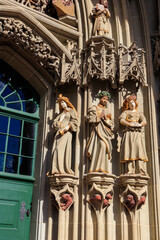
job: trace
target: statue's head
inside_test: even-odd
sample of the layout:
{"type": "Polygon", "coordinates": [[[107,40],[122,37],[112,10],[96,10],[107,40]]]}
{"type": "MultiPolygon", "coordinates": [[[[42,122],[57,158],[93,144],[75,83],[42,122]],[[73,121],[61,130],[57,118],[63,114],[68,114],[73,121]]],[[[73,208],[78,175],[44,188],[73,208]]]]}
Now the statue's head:
{"type": "Polygon", "coordinates": [[[63,96],[61,95],[63,94],[59,94],[58,99],[57,100],[59,104],[59,109],[61,113],[63,110],[64,109],[67,107],[74,109],[76,111],[74,107],[67,97],[63,96]]]}
{"type": "Polygon", "coordinates": [[[108,0],[99,0],[99,3],[103,5],[104,5],[105,8],[108,8],[108,0]]]}
{"type": "Polygon", "coordinates": [[[110,96],[109,92],[105,91],[101,91],[103,92],[99,92],[96,96],[97,97],[100,99],[100,104],[104,106],[105,106],[107,102],[110,97],[110,96]]]}
{"type": "Polygon", "coordinates": [[[136,109],[137,111],[138,105],[138,104],[136,100],[137,100],[136,96],[134,95],[129,96],[128,99],[127,97],[123,103],[123,111],[127,110],[131,110],[136,109]]]}

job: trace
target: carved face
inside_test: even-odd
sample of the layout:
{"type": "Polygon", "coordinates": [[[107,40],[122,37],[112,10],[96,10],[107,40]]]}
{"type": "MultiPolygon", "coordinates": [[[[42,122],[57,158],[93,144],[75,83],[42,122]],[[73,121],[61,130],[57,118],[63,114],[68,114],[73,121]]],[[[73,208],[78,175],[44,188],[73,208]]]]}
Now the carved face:
{"type": "Polygon", "coordinates": [[[103,106],[105,106],[108,100],[108,97],[107,96],[103,96],[100,100],[100,104],[103,106]]]}
{"type": "Polygon", "coordinates": [[[108,0],[99,0],[99,3],[103,5],[104,5],[105,8],[108,8],[108,0]]]}
{"type": "Polygon", "coordinates": [[[129,108],[130,110],[134,110],[136,106],[136,104],[134,100],[131,100],[129,103],[129,108]]]}
{"type": "Polygon", "coordinates": [[[66,109],[67,107],[67,103],[66,102],[62,100],[60,103],[62,108],[62,109],[66,109]]]}

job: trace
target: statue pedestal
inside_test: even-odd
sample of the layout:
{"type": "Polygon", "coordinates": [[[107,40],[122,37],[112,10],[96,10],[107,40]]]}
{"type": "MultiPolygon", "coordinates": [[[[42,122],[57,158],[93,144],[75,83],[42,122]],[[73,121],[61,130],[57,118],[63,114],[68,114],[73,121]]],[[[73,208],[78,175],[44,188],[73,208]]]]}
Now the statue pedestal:
{"type": "Polygon", "coordinates": [[[102,240],[109,239],[107,234],[109,229],[105,229],[108,227],[107,223],[109,212],[105,213],[106,209],[110,206],[113,199],[113,188],[116,176],[108,173],[90,172],[92,173],[89,173],[84,176],[87,184],[87,188],[86,190],[87,194],[86,199],[87,203],[86,212],[86,221],[87,225],[86,232],[86,239],[89,239],[91,228],[92,223],[94,222],[93,228],[94,228],[96,224],[96,232],[97,236],[96,239],[98,240],[102,240]]]}
{"type": "Polygon", "coordinates": [[[145,175],[133,174],[129,175],[125,174],[118,177],[118,181],[120,188],[121,193],[120,194],[120,202],[122,203],[121,207],[123,205],[122,209],[121,220],[123,222],[127,215],[128,226],[128,230],[126,227],[126,230],[122,231],[122,239],[125,239],[124,238],[129,230],[129,229],[131,225],[131,236],[132,236],[131,240],[140,240],[141,238],[139,234],[138,233],[139,230],[140,212],[139,212],[142,207],[146,202],[146,200],[148,192],[148,182],[150,178],[149,176],[145,175]],[[124,210],[127,209],[127,211],[124,210]]]}
{"type": "Polygon", "coordinates": [[[72,186],[72,187],[76,185],[78,180],[78,177],[74,176],[75,175],[65,174],[56,174],[54,175],[50,175],[48,176],[49,182],[50,187],[54,187],[53,188],[60,186],[58,187],[62,187],[66,185],[72,186]]]}

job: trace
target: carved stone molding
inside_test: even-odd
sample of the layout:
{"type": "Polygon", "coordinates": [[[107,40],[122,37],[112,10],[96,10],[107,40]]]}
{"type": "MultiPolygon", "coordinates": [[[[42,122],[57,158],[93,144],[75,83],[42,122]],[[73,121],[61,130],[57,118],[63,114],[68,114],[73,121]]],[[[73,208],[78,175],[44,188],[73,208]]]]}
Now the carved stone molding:
{"type": "Polygon", "coordinates": [[[114,47],[114,40],[110,38],[103,36],[95,36],[90,39],[86,44],[85,54],[84,59],[84,77],[83,84],[85,85],[89,82],[91,78],[96,78],[103,81],[105,80],[109,80],[111,82],[112,88],[115,84],[116,66],[116,55],[114,47]]]}
{"type": "Polygon", "coordinates": [[[142,49],[138,49],[138,47],[136,44],[136,42],[133,42],[131,46],[128,48],[127,48],[122,45],[119,46],[119,82],[120,84],[124,84],[124,81],[129,80],[134,80],[141,83],[143,86],[147,86],[146,73],[145,54],[144,50],[142,49]]]}
{"type": "Polygon", "coordinates": [[[62,187],[66,185],[67,183],[67,185],[72,187],[76,185],[78,180],[78,177],[75,176],[70,174],[57,174],[53,175],[48,175],[49,184],[51,188],[57,187],[61,186],[62,187]]]}
{"type": "Polygon", "coordinates": [[[155,34],[150,37],[152,37],[152,41],[154,49],[154,57],[153,55],[154,61],[153,61],[155,72],[158,72],[160,69],[160,33],[156,32],[155,34]]]}

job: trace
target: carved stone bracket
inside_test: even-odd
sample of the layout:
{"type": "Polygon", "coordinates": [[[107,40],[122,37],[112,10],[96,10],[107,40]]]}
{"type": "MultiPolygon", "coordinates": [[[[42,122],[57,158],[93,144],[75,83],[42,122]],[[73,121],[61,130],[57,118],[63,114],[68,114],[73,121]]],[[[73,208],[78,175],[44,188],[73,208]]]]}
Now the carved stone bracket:
{"type": "Polygon", "coordinates": [[[153,45],[154,49],[154,57],[153,55],[154,59],[154,63],[153,61],[155,71],[158,72],[160,69],[160,33],[156,32],[155,34],[151,36],[152,38],[153,45]]]}
{"type": "Polygon", "coordinates": [[[111,82],[112,88],[115,84],[116,66],[116,55],[114,45],[114,40],[104,36],[95,36],[90,39],[86,44],[87,45],[85,50],[84,63],[84,78],[83,85],[87,84],[90,80],[90,79],[95,77],[100,80],[108,80],[111,82]]]}
{"type": "Polygon", "coordinates": [[[89,173],[85,176],[87,184],[88,184],[89,188],[89,190],[87,196],[87,200],[91,205],[95,211],[98,214],[105,211],[107,207],[109,207],[112,201],[113,195],[113,190],[115,175],[104,173],[92,172],[94,173],[89,173]]]}
{"type": "Polygon", "coordinates": [[[147,86],[146,75],[145,55],[145,54],[144,50],[140,49],[138,49],[138,47],[136,44],[136,42],[133,42],[131,46],[128,48],[127,48],[122,45],[119,46],[119,82],[120,84],[124,84],[124,81],[129,80],[134,80],[138,82],[142,83],[143,86],[147,86]]]}
{"type": "Polygon", "coordinates": [[[140,175],[136,174],[138,175],[122,175],[118,178],[119,186],[121,187],[120,200],[122,204],[127,210],[128,214],[129,214],[132,228],[132,240],[138,240],[139,238],[137,231],[138,217],[138,212],[142,207],[145,203],[147,195],[148,189],[147,189],[149,178],[150,180],[149,176],[140,175]]]}
{"type": "MultiPolygon", "coordinates": [[[[105,213],[107,208],[111,205],[113,198],[113,193],[114,193],[113,189],[116,176],[108,173],[91,172],[85,175],[85,179],[87,184],[87,194],[86,199],[89,205],[91,205],[91,211],[87,212],[86,221],[89,221],[89,215],[91,214],[92,210],[94,210],[96,217],[96,239],[98,240],[102,240],[106,239],[106,230],[107,222],[106,224],[107,219],[105,213]]],[[[89,231],[89,229],[86,230],[89,231]]]]}
{"type": "Polygon", "coordinates": [[[55,207],[60,210],[66,211],[67,210],[71,207],[74,202],[74,195],[73,188],[77,183],[78,178],[72,175],[66,174],[57,174],[55,175],[50,175],[48,176],[50,188],[50,192],[52,193],[52,202],[55,207]]]}

